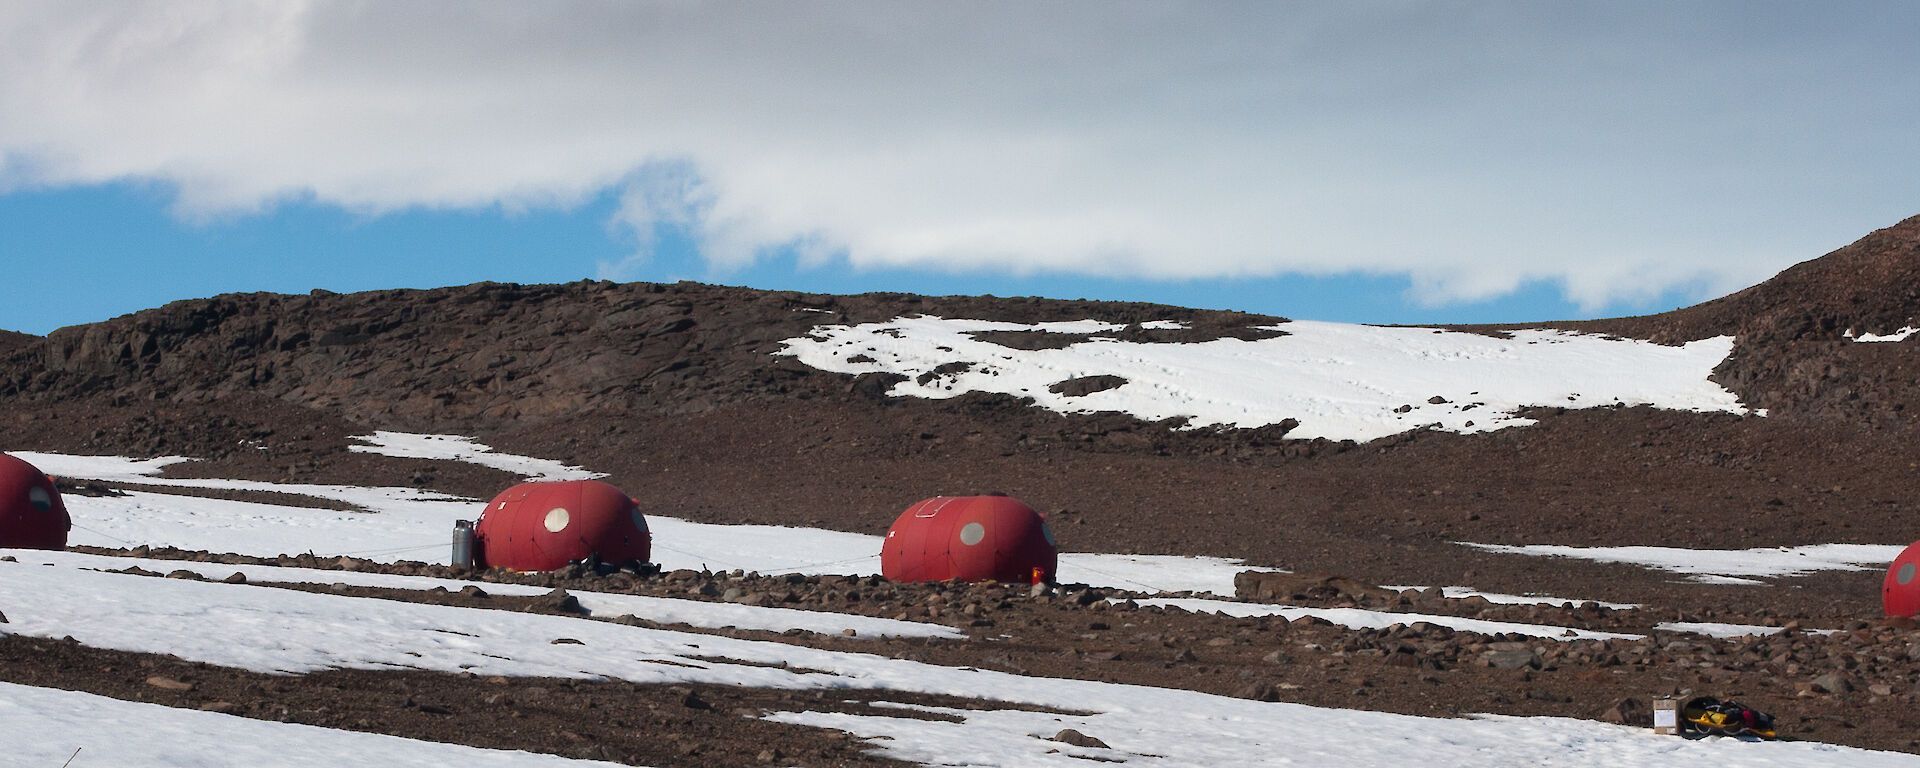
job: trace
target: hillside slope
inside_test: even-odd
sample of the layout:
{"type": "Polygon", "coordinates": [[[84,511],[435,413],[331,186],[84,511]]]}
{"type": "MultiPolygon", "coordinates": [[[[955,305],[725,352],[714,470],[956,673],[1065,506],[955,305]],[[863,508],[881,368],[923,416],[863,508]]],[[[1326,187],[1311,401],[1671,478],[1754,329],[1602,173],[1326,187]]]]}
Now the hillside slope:
{"type": "MultiPolygon", "coordinates": [[[[1277,318],[1129,303],[896,295],[824,296],[683,284],[483,285],[342,295],[231,295],[194,300],[0,346],[1,439],[12,449],[199,456],[216,463],[173,470],[296,480],[427,485],[484,498],[508,479],[494,474],[338,460],[351,436],[381,429],[468,434],[505,449],[594,467],[645,500],[650,512],[725,522],[797,523],[877,533],[907,504],[929,495],[1004,490],[1055,516],[1069,549],[1234,556],[1288,568],[1345,572],[1383,584],[1455,579],[1509,591],[1566,590],[1604,598],[1711,603],[1713,590],[1617,567],[1484,555],[1452,543],[1662,544],[1730,548],[1913,540],[1920,492],[1895,469],[1920,467],[1920,437],[1906,415],[1915,395],[1915,343],[1854,343],[1843,332],[1892,332],[1920,307],[1920,219],[1911,219],[1733,296],[1664,315],[1576,324],[1575,328],[1675,342],[1732,332],[1736,347],[1715,375],[1747,405],[1769,409],[1767,418],[1630,408],[1536,409],[1538,425],[1467,435],[1417,430],[1365,443],[1286,439],[1284,424],[1256,429],[1182,429],[1115,414],[1058,415],[1004,395],[970,394],[942,401],[888,396],[896,377],[826,373],[773,353],[818,325],[875,323],[914,313],[1026,323],[1096,319],[1119,326],[1118,339],[1169,342],[1269,338],[1277,318]]],[[[1810,584],[1791,598],[1873,611],[1872,579],[1846,576],[1810,584]]],[[[1008,348],[1058,343],[1050,334],[1002,334],[1008,348]]]]}
{"type": "Polygon", "coordinates": [[[1920,408],[1920,367],[1910,345],[1895,343],[1859,343],[1852,340],[1863,335],[1889,335],[1920,324],[1920,215],[1871,233],[1824,256],[1794,265],[1767,281],[1725,297],[1660,315],[1569,325],[1670,342],[1732,334],[1737,340],[1735,351],[1719,369],[1717,379],[1750,405],[1787,418],[1852,419],[1876,422],[1901,422],[1909,409],[1920,408]]]}

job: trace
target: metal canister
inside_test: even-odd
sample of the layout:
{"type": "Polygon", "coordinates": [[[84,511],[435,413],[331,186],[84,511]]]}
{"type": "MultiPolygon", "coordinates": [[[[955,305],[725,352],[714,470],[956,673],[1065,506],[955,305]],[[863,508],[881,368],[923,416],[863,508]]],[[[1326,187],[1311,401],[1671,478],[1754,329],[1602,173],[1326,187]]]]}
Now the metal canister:
{"type": "Polygon", "coordinates": [[[462,520],[455,520],[452,538],[451,565],[458,567],[472,567],[475,538],[472,521],[462,520]]]}

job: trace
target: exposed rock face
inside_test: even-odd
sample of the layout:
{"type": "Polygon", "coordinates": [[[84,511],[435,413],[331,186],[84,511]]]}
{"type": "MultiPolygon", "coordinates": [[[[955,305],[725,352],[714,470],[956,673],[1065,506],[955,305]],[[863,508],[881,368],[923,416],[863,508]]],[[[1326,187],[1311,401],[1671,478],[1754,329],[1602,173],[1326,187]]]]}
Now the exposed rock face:
{"type": "Polygon", "coordinates": [[[1720,335],[1734,335],[1736,349],[1716,371],[1716,379],[1751,407],[1764,408],[1775,416],[1878,421],[1901,418],[1908,408],[1920,407],[1920,338],[1900,343],[1859,343],[1847,335],[1890,334],[1907,327],[1920,327],[1920,215],[1875,232],[1824,256],[1801,263],[1760,284],[1716,300],[1659,315],[1566,325],[1674,343],[1720,335]]]}
{"type": "Polygon", "coordinates": [[[590,412],[698,413],[727,402],[796,396],[796,381],[811,376],[838,381],[774,353],[781,340],[803,335],[816,324],[878,321],[919,313],[1028,322],[1092,318],[1125,324],[1158,319],[1186,320],[1195,327],[1182,336],[1226,335],[1277,318],[1126,303],[954,297],[934,299],[886,293],[841,297],[708,286],[580,282],[566,285],[530,286],[488,283],[432,290],[394,290],[342,295],[320,291],[304,296],[256,293],[183,301],[98,324],[60,329],[44,340],[16,334],[0,337],[0,397],[35,400],[104,396],[117,403],[202,403],[246,392],[337,413],[358,422],[438,430],[544,422],[590,412]]]}
{"type": "Polygon", "coordinates": [[[702,398],[680,396],[729,350],[771,351],[756,347],[809,326],[790,317],[801,298],[718,289],[594,284],[531,287],[483,284],[450,289],[299,296],[252,294],[183,302],[108,322],[56,331],[37,352],[45,371],[24,377],[19,365],[0,391],[19,396],[65,396],[107,393],[120,400],[210,401],[241,392],[259,393],[302,405],[340,412],[354,420],[426,426],[549,419],[561,414],[637,407],[700,408],[702,398]],[[750,323],[725,322],[732,313],[756,315],[750,323]]]}

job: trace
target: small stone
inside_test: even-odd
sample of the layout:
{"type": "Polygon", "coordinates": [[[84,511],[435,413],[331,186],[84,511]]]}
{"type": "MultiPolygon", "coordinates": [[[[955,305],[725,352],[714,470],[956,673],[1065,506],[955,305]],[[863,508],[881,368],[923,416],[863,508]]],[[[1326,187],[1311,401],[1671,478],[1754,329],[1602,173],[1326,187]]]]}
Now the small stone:
{"type": "Polygon", "coordinates": [[[245,574],[241,572],[235,572],[223,579],[223,582],[229,584],[244,584],[247,580],[245,574]]]}
{"type": "Polygon", "coordinates": [[[1482,655],[1482,659],[1492,668],[1514,670],[1528,668],[1536,665],[1538,661],[1537,655],[1529,649],[1516,649],[1514,650],[1490,650],[1482,655]]]}
{"type": "Polygon", "coordinates": [[[1280,690],[1270,682],[1253,682],[1236,692],[1236,697],[1265,702],[1276,702],[1281,700],[1280,690]]]}
{"type": "Polygon", "coordinates": [[[585,609],[581,606],[577,598],[562,588],[555,588],[541,598],[541,605],[551,610],[567,613],[586,613],[585,609]]]}
{"type": "Polygon", "coordinates": [[[163,675],[148,676],[145,681],[148,685],[166,690],[179,691],[190,691],[194,689],[194,684],[163,675]]]}
{"type": "Polygon", "coordinates": [[[240,712],[244,708],[240,705],[232,702],[220,701],[206,703],[198,708],[201,711],[232,715],[240,712]]]}
{"type": "Polygon", "coordinates": [[[1822,692],[1832,694],[1842,694],[1853,690],[1853,685],[1844,677],[1835,673],[1830,673],[1814,678],[1811,682],[1813,689],[1822,692]]]}
{"type": "Polygon", "coordinates": [[[565,644],[580,645],[584,645],[583,641],[577,639],[566,637],[561,637],[550,641],[550,645],[560,645],[565,644]]]}
{"type": "Polygon", "coordinates": [[[1111,748],[1104,741],[1087,735],[1073,729],[1063,729],[1056,734],[1052,740],[1058,742],[1085,748],[1095,748],[1106,749],[1111,748]]]}

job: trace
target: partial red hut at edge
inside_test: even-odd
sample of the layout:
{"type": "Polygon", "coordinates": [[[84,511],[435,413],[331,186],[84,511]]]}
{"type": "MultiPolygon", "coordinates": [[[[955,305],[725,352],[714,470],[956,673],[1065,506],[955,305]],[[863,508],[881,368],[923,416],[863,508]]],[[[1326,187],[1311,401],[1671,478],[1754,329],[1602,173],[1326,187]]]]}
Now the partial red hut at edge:
{"type": "Polygon", "coordinates": [[[0,547],[57,550],[65,549],[71,525],[71,519],[52,479],[24,460],[7,454],[0,454],[0,547]]]}
{"type": "Polygon", "coordinates": [[[956,579],[966,581],[997,581],[1013,583],[1052,582],[1056,573],[1057,549],[1053,535],[1043,516],[1023,502],[1004,495],[929,498],[910,507],[897,518],[884,538],[881,556],[882,575],[889,580],[906,582],[956,579]]]}
{"type": "Polygon", "coordinates": [[[1916,542],[1902,551],[1890,565],[1883,579],[1882,590],[1884,614],[1890,617],[1914,617],[1920,614],[1920,542],[1916,542]]]}

